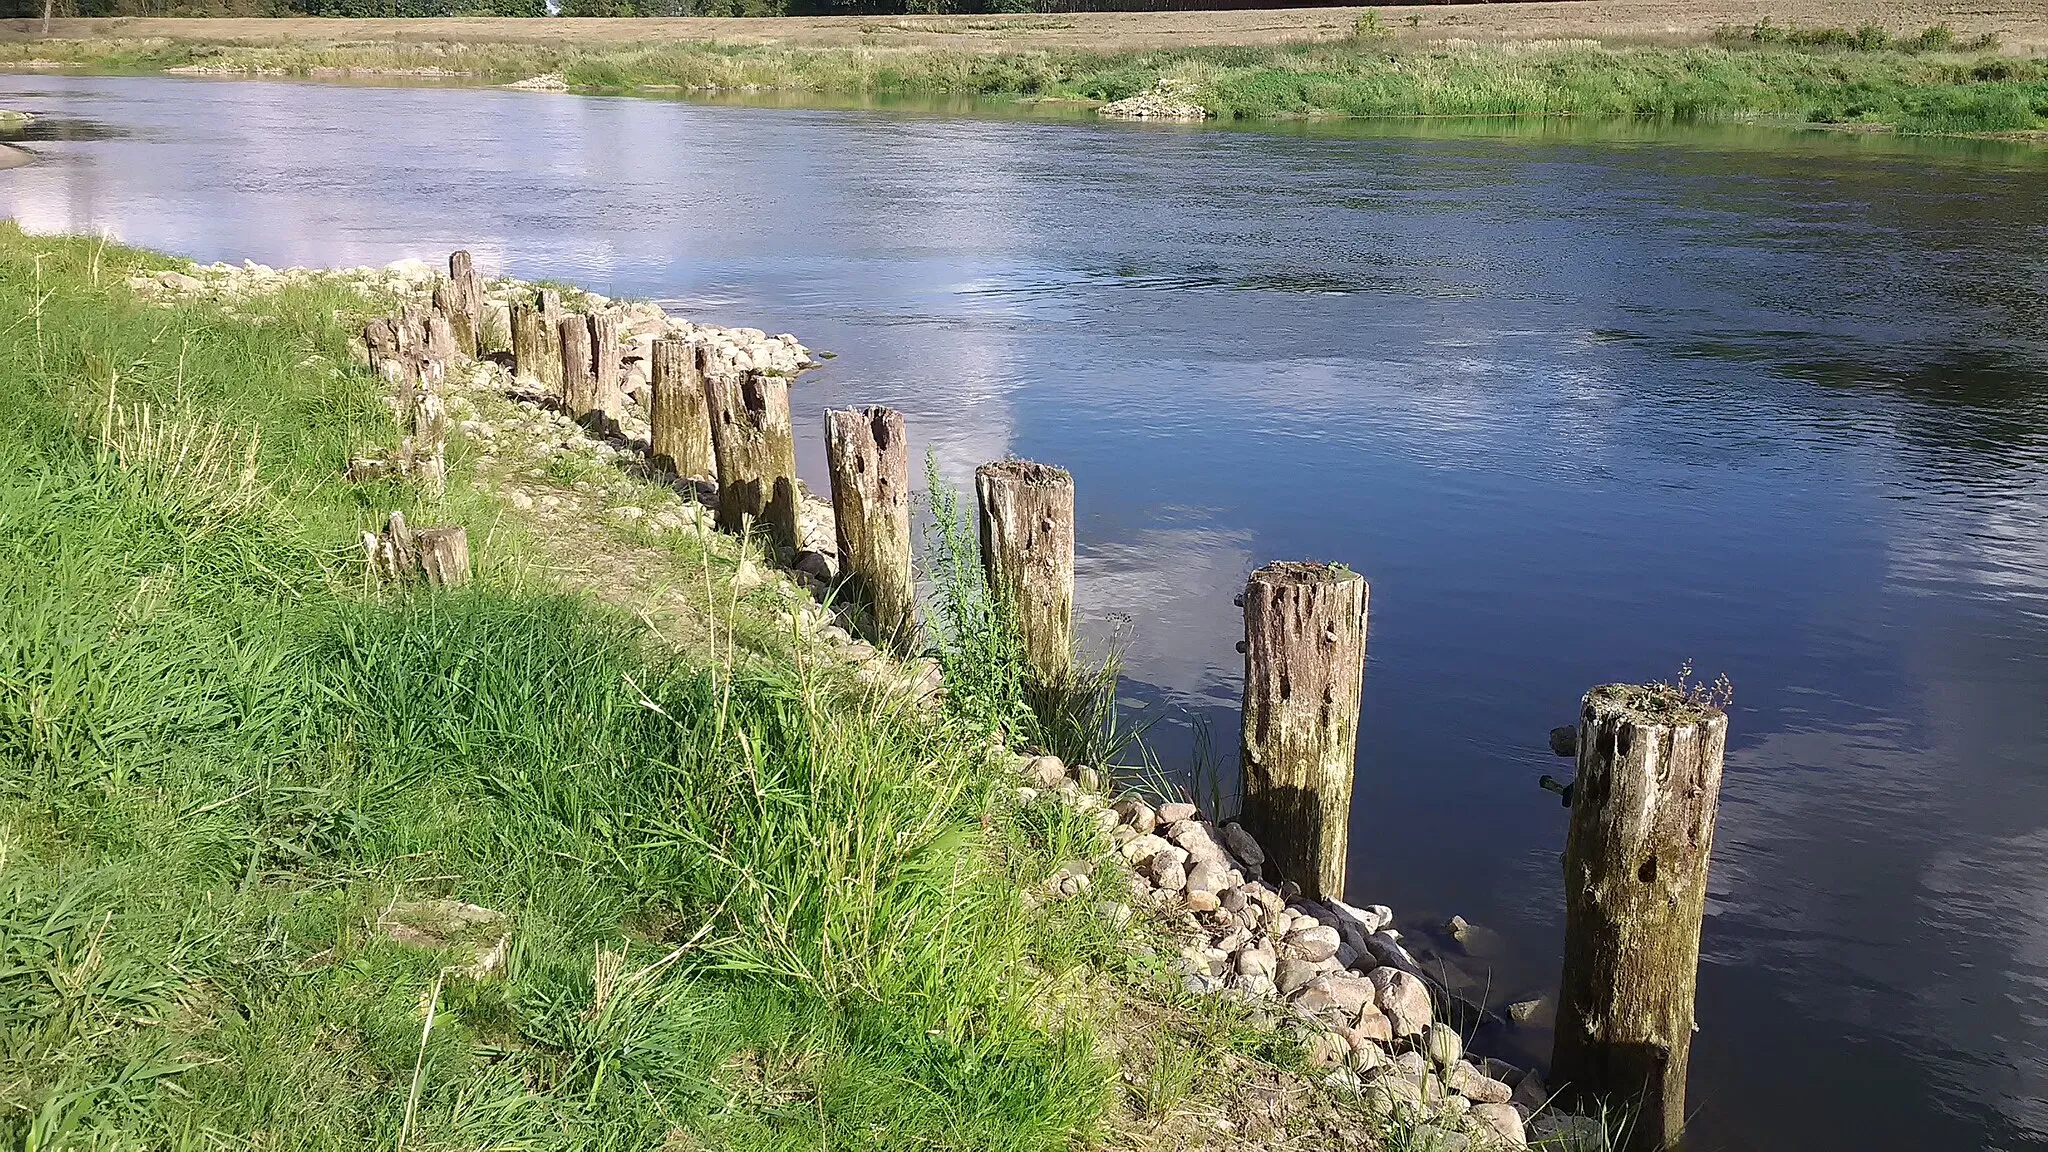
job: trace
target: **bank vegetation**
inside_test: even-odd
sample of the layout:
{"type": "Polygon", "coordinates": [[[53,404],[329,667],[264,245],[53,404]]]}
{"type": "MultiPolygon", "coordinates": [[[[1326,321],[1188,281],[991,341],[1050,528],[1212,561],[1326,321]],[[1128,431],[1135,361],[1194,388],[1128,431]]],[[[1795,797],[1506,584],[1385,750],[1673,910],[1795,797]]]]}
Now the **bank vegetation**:
{"type": "Polygon", "coordinates": [[[1711,44],[1663,45],[1564,40],[1487,44],[1397,36],[1378,10],[1367,10],[1347,36],[1334,40],[1235,47],[1198,46],[1113,52],[1060,48],[895,46],[878,30],[868,43],[826,46],[717,40],[585,40],[573,31],[545,39],[330,39],[282,43],[218,43],[199,38],[124,38],[117,23],[92,36],[0,42],[0,66],[73,67],[102,71],[305,76],[386,75],[507,83],[548,75],[573,92],[659,94],[779,93],[801,101],[957,99],[1099,104],[1158,90],[1226,122],[1308,118],[1437,117],[1571,117],[1684,123],[1742,121],[1891,129],[1913,133],[2029,133],[2048,128],[2048,61],[2004,53],[1988,35],[1965,39],[1938,25],[1911,31],[1758,25],[1723,29],[1711,44]]]}

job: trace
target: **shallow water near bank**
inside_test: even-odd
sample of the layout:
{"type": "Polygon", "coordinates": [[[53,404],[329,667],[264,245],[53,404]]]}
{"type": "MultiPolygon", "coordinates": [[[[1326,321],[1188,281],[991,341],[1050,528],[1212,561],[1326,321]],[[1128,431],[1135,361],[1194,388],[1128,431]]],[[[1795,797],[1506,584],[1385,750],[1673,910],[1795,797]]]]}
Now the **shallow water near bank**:
{"type": "Polygon", "coordinates": [[[345,265],[472,248],[483,268],[661,299],[709,321],[785,330],[839,355],[795,391],[805,476],[822,487],[822,409],[889,402],[954,481],[1007,451],[1068,465],[1080,494],[1080,601],[1099,629],[1128,616],[1130,689],[1169,764],[1186,764],[1201,719],[1219,760],[1235,762],[1239,622],[1230,600],[1254,565],[1278,557],[1343,560],[1373,582],[1351,890],[1423,924],[1457,912],[1495,932],[1494,1001],[1545,993],[1557,978],[1563,812],[1535,779],[1563,771],[1543,745],[1593,683],[1726,671],[1736,688],[1694,1052],[1698,1149],[2048,1148],[2048,158],[2048,152],[1990,142],[1558,122],[1301,124],[1254,132],[444,89],[137,78],[0,76],[0,101],[95,129],[35,142],[46,162],[0,174],[0,205],[34,231],[96,231],[203,259],[345,265]]]}

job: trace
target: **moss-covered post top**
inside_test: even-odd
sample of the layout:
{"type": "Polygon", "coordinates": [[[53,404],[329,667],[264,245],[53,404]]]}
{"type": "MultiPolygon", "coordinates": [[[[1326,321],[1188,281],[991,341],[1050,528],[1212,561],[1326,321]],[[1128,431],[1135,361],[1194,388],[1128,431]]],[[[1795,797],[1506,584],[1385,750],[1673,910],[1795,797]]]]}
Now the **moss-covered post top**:
{"type": "Polygon", "coordinates": [[[1702,692],[1690,691],[1669,683],[1656,682],[1644,684],[1617,683],[1597,686],[1586,693],[1582,703],[1582,713],[1611,717],[1635,725],[1673,728],[1691,725],[1726,725],[1726,713],[1702,692]]]}
{"type": "Polygon", "coordinates": [[[1299,585],[1332,584],[1348,580],[1363,580],[1360,575],[1341,563],[1290,561],[1275,561],[1267,564],[1256,570],[1252,578],[1255,582],[1267,585],[1299,585]]]}
{"type": "Polygon", "coordinates": [[[987,476],[997,478],[1029,488],[1052,489],[1072,486],[1073,480],[1069,471],[1059,466],[1015,457],[983,464],[977,468],[977,477],[987,476]]]}

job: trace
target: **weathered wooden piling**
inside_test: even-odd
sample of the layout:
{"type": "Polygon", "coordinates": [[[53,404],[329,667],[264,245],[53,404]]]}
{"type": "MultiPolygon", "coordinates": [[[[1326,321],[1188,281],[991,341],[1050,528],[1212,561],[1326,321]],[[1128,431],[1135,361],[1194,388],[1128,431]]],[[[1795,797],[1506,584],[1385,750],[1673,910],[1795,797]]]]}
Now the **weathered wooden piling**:
{"type": "Polygon", "coordinates": [[[432,309],[415,304],[402,305],[394,321],[401,353],[417,357],[425,355],[428,332],[428,321],[432,309]]]}
{"type": "Polygon", "coordinates": [[[1242,600],[1246,636],[1241,753],[1244,824],[1264,848],[1280,877],[1297,882],[1309,898],[1343,897],[1370,588],[1361,576],[1339,565],[1280,561],[1252,573],[1242,600]]]}
{"type": "Polygon", "coordinates": [[[452,326],[445,316],[437,312],[425,318],[424,339],[418,362],[421,388],[427,391],[439,391],[445,382],[449,364],[456,353],[457,346],[452,326]]]}
{"type": "Polygon", "coordinates": [[[396,586],[419,581],[436,588],[456,586],[467,582],[471,574],[471,563],[465,527],[443,526],[418,529],[410,529],[401,513],[393,511],[384,533],[362,532],[362,543],[373,581],[396,586]]]}
{"type": "Polygon", "coordinates": [[[561,378],[559,397],[565,410],[572,419],[588,422],[597,406],[596,384],[594,379],[590,327],[585,317],[578,315],[563,317],[557,324],[561,378]]]}
{"type": "Polygon", "coordinates": [[[675,476],[691,479],[714,477],[717,469],[703,377],[690,344],[675,338],[665,338],[655,341],[651,354],[651,454],[656,467],[675,476]]]}
{"type": "Polygon", "coordinates": [[[445,362],[453,358],[460,346],[452,324],[448,317],[438,312],[427,317],[425,328],[425,339],[422,353],[425,358],[445,362]]]}
{"type": "Polygon", "coordinates": [[[515,381],[524,387],[550,395],[559,396],[561,387],[561,376],[558,329],[548,325],[540,307],[534,302],[518,301],[511,306],[511,341],[515,381]]]}
{"type": "Polygon", "coordinates": [[[748,519],[767,525],[777,546],[798,548],[796,471],[786,378],[753,370],[742,375],[720,370],[706,376],[705,391],[710,415],[719,486],[717,523],[727,531],[738,531],[748,519]]]}
{"type": "Polygon", "coordinates": [[[858,410],[833,410],[826,413],[826,438],[839,561],[845,582],[867,613],[870,637],[900,652],[908,651],[915,636],[915,593],[911,562],[908,455],[902,413],[883,406],[858,410]]]}
{"type": "Polygon", "coordinates": [[[439,395],[433,391],[421,390],[414,395],[404,416],[405,429],[400,441],[396,461],[399,474],[416,479],[430,499],[439,501],[446,493],[446,445],[449,427],[447,411],[439,395]]]}
{"type": "Polygon", "coordinates": [[[618,431],[624,412],[624,398],[621,385],[621,343],[618,317],[605,313],[593,313],[587,317],[591,360],[592,390],[592,423],[602,431],[612,433],[618,431]]]}
{"type": "Polygon", "coordinates": [[[1670,686],[1605,685],[1588,692],[1582,704],[1565,860],[1566,894],[1565,952],[1550,1082],[1574,1101],[1636,1109],[1628,1140],[1629,1152],[1660,1149],[1677,1139],[1685,1124],[1684,1102],[1703,912],[1727,731],[1726,714],[1670,686]]]}
{"type": "Polygon", "coordinates": [[[446,284],[449,296],[446,312],[451,324],[458,349],[467,355],[480,355],[484,350],[482,346],[484,292],[470,253],[464,249],[451,252],[449,259],[449,278],[446,284]]]}
{"type": "Polygon", "coordinates": [[[397,385],[402,363],[394,317],[374,317],[364,325],[362,336],[371,370],[393,385],[397,385]]]}
{"type": "MultiPolygon", "coordinates": [[[[431,299],[435,316],[449,324],[451,335],[455,334],[467,320],[451,283],[444,280],[436,282],[432,290],[431,299]]],[[[474,340],[470,339],[468,346],[463,348],[464,353],[474,354],[474,340]]]]}
{"type": "Polygon", "coordinates": [[[1064,468],[1015,458],[981,465],[976,472],[981,557],[990,590],[1004,601],[1014,618],[1032,679],[1042,688],[1063,686],[1070,675],[1073,650],[1072,613],[1075,553],[1075,511],[1073,478],[1064,468]]]}

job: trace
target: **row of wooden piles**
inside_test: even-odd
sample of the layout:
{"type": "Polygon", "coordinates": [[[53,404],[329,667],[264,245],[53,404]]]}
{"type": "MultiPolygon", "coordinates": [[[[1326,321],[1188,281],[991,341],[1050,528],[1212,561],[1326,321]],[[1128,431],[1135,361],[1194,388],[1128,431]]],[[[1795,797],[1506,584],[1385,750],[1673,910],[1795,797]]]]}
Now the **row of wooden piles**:
{"type": "MultiPolygon", "coordinates": [[[[1718,711],[1645,708],[1646,692],[1612,684],[1588,692],[1574,742],[1578,769],[1568,845],[1566,963],[1553,1075],[1577,1096],[1639,1108],[1632,1147],[1658,1147],[1681,1129],[1699,935],[1727,721],[1718,711]]],[[[1341,565],[1287,560],[1251,572],[1243,593],[1242,818],[1277,868],[1311,897],[1344,895],[1370,589],[1361,575],[1341,565]]],[[[671,477],[715,479],[717,524],[730,532],[761,529],[787,553],[798,549],[798,485],[787,376],[732,367],[709,347],[666,335],[652,345],[649,461],[671,477]]],[[[1074,648],[1075,488],[1068,470],[1014,457],[981,465],[975,478],[980,555],[990,590],[1009,607],[1036,688],[1056,692],[1070,686],[1074,648]]],[[[889,407],[827,411],[824,424],[841,594],[854,602],[870,638],[902,654],[920,646],[912,563],[908,448],[903,414],[889,407]]],[[[438,395],[451,357],[484,353],[484,296],[468,253],[456,252],[430,307],[372,321],[364,333],[372,363],[393,387],[404,435],[394,455],[363,467],[414,477],[437,491],[445,482],[446,413],[438,395]]],[[[511,366],[519,386],[538,390],[598,435],[618,435],[625,406],[618,321],[607,313],[568,313],[555,289],[541,288],[509,309],[511,366]]],[[[391,532],[365,539],[374,570],[388,579],[447,585],[467,577],[467,544],[460,527],[410,530],[394,515],[391,532]]]]}

